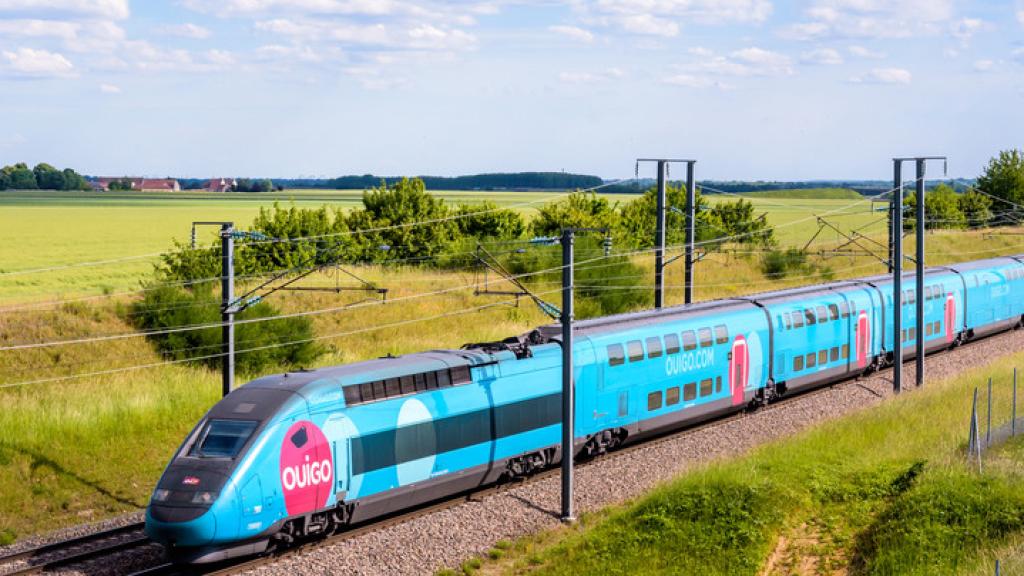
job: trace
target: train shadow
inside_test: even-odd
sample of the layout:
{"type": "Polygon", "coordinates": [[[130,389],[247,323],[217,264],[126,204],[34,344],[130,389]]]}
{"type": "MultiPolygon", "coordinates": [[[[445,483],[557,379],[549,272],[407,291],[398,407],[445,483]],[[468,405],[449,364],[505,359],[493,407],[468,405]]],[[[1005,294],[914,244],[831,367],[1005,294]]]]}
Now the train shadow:
{"type": "Polygon", "coordinates": [[[146,505],[117,494],[104,486],[97,481],[86,478],[70,470],[50,457],[35,450],[14,445],[0,441],[0,464],[8,461],[16,454],[30,459],[30,471],[34,473],[41,468],[46,468],[51,470],[59,477],[76,483],[86,487],[105,497],[124,505],[142,509],[146,505]]]}

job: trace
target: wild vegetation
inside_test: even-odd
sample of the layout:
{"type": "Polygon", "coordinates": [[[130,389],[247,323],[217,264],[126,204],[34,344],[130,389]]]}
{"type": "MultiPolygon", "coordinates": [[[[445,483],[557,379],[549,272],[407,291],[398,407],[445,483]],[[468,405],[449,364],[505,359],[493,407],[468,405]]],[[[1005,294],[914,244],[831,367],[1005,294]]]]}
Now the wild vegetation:
{"type": "Polygon", "coordinates": [[[33,190],[37,189],[50,190],[89,190],[90,187],[86,179],[70,168],[60,170],[46,163],[41,163],[30,169],[26,163],[18,163],[0,168],[0,190],[12,189],[19,190],[33,190]]]}

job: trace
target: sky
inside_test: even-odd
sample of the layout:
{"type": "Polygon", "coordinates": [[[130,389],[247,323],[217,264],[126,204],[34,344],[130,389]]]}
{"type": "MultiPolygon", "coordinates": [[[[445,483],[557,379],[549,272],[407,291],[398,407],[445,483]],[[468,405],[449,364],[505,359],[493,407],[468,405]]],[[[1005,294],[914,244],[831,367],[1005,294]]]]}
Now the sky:
{"type": "MultiPolygon", "coordinates": [[[[1024,129],[1024,0],[449,0],[0,0],[0,163],[44,161],[93,175],[327,177],[344,174],[451,175],[501,171],[570,171],[612,178],[633,177],[636,157],[695,158],[698,179],[786,180],[891,178],[893,156],[947,155],[950,177],[975,177],[998,150],[1020,147],[1024,129]]],[[[929,167],[929,176],[942,176],[940,165],[929,167]]],[[[641,167],[641,176],[654,176],[650,165],[641,167]]]]}

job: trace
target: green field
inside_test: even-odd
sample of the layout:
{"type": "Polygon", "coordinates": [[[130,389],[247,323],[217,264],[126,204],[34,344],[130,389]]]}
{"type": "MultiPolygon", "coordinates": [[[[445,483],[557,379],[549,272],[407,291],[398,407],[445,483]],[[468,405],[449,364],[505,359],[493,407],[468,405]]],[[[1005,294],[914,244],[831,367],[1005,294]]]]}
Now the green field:
{"type": "Polygon", "coordinates": [[[811,188],[809,189],[793,189],[771,190],[748,192],[741,193],[743,196],[754,198],[799,199],[824,200],[824,199],[857,200],[863,198],[861,194],[854,190],[845,188],[811,188]]]}
{"type": "MultiPolygon", "coordinates": [[[[338,206],[349,209],[360,204],[361,191],[289,190],[283,192],[222,194],[188,193],[0,192],[0,304],[135,290],[141,277],[148,275],[159,253],[170,248],[172,240],[188,241],[193,221],[233,221],[239,226],[248,226],[261,206],[292,202],[301,207],[338,206]],[[100,261],[106,264],[81,267],[75,264],[100,261]],[[41,272],[31,271],[47,268],[56,270],[41,272]]],[[[777,237],[784,246],[801,246],[819,229],[814,217],[821,214],[845,230],[859,229],[865,234],[884,239],[884,214],[872,213],[870,202],[839,199],[806,200],[802,199],[751,198],[758,215],[763,214],[777,228],[777,237]]],[[[433,193],[451,202],[478,202],[485,199],[528,212],[562,195],[552,192],[480,192],[442,191],[433,193]]],[[[201,231],[200,243],[209,243],[215,237],[213,228],[207,227],[201,231]]],[[[604,195],[613,203],[626,203],[635,197],[631,195],[604,195]]],[[[709,195],[710,202],[732,201],[734,196],[709,195]]],[[[833,242],[839,237],[831,231],[820,240],[833,242]]]]}

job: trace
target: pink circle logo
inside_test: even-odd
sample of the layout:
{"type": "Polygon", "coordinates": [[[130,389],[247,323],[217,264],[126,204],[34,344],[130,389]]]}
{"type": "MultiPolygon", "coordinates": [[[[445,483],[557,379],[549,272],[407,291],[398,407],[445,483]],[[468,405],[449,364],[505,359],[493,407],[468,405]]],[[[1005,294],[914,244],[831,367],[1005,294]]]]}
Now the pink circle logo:
{"type": "Polygon", "coordinates": [[[287,513],[291,515],[306,513],[322,508],[327,502],[330,496],[333,484],[333,461],[331,448],[324,434],[316,425],[309,421],[299,421],[291,426],[285,436],[280,453],[280,477],[283,490],[287,513]]]}

